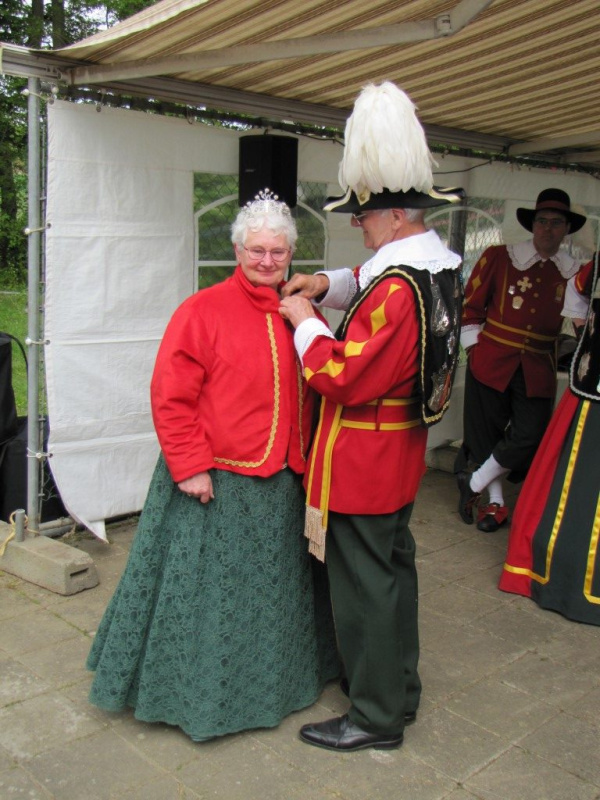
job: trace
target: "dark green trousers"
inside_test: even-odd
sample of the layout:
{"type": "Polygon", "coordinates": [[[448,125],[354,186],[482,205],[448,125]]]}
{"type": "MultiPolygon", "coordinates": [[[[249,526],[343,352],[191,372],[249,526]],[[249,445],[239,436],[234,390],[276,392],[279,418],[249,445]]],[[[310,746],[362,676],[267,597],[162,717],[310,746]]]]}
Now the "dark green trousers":
{"type": "Polygon", "coordinates": [[[326,551],[333,608],[339,647],[349,684],[351,707],[348,713],[352,721],[367,731],[385,734],[400,733],[404,728],[404,713],[417,710],[421,689],[417,668],[419,655],[417,574],[415,564],[415,543],[408,525],[413,507],[411,503],[395,513],[383,515],[347,515],[330,512],[326,551]]]}

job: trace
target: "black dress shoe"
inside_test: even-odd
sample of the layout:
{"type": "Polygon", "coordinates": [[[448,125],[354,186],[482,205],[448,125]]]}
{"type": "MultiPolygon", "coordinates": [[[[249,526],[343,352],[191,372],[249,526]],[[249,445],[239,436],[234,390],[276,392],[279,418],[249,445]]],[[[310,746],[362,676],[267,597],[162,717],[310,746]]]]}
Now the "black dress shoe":
{"type": "MultiPolygon", "coordinates": [[[[411,724],[415,722],[417,717],[417,710],[413,711],[409,711],[405,712],[404,719],[405,726],[411,724]]],[[[348,679],[344,677],[340,681],[340,688],[343,693],[346,697],[349,697],[349,686],[348,679]]]]}
{"type": "Polygon", "coordinates": [[[299,733],[300,739],[306,743],[326,749],[344,752],[350,752],[371,747],[378,749],[393,749],[399,747],[403,741],[403,734],[388,735],[371,733],[364,730],[352,722],[346,714],[320,723],[303,725],[299,733]]]}
{"type": "Polygon", "coordinates": [[[480,496],[480,494],[473,491],[470,486],[471,474],[466,472],[462,471],[456,474],[459,492],[459,501],[458,510],[462,520],[467,524],[472,524],[474,520],[473,517],[473,510],[480,496]]]}

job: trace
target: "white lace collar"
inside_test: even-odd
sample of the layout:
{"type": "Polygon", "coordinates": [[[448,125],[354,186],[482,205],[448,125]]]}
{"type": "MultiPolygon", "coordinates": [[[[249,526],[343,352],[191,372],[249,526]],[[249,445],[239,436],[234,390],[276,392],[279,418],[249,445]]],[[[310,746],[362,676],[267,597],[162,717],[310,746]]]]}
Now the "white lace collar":
{"type": "Polygon", "coordinates": [[[376,277],[382,273],[387,267],[402,265],[428,271],[433,274],[446,269],[454,269],[460,266],[462,259],[446,247],[433,229],[429,231],[392,242],[382,247],[367,261],[362,266],[359,273],[359,285],[362,290],[376,277]]]}
{"type": "MultiPolygon", "coordinates": [[[[513,265],[518,271],[525,271],[543,259],[536,250],[533,244],[533,239],[526,240],[528,241],[507,245],[507,251],[513,265]]],[[[568,254],[560,249],[556,254],[549,259],[555,264],[560,273],[563,278],[568,279],[577,273],[580,264],[568,254]]]]}

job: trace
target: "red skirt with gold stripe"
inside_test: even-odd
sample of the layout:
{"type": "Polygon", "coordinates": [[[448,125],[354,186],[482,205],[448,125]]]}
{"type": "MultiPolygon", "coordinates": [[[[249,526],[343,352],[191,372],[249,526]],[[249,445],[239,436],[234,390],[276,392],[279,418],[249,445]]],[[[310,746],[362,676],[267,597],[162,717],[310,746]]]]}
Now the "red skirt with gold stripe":
{"type": "Polygon", "coordinates": [[[507,556],[499,584],[499,589],[532,597],[541,607],[556,611],[571,619],[600,626],[600,447],[600,404],[581,399],[566,390],[539,448],[516,506],[511,527],[507,556]]]}

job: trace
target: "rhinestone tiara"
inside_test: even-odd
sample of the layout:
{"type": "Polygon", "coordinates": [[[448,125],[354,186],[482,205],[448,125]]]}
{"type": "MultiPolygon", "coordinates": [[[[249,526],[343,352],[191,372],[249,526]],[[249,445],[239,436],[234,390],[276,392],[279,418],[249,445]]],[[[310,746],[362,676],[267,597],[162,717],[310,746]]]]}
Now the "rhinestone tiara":
{"type": "Polygon", "coordinates": [[[291,213],[289,208],[285,202],[279,200],[278,195],[274,194],[267,186],[265,189],[260,191],[255,197],[253,201],[247,202],[240,212],[242,216],[249,219],[270,214],[277,214],[291,218],[291,213]]]}

